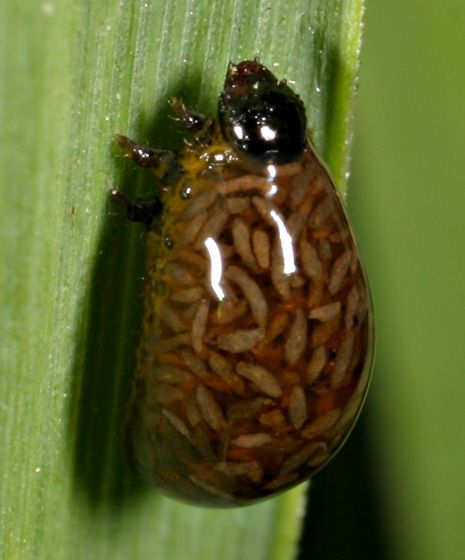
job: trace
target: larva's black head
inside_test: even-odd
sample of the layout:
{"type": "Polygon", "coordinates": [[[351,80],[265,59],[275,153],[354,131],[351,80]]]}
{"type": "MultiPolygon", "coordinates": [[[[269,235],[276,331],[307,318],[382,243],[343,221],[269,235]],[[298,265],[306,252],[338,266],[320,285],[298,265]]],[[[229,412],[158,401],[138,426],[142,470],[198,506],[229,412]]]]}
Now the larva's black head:
{"type": "Polygon", "coordinates": [[[223,91],[219,99],[218,116],[224,138],[238,153],[263,163],[282,164],[294,161],[301,155],[306,143],[307,127],[304,106],[298,96],[283,82],[278,80],[267,68],[255,61],[244,61],[236,65],[231,63],[228,68],[223,91]]]}

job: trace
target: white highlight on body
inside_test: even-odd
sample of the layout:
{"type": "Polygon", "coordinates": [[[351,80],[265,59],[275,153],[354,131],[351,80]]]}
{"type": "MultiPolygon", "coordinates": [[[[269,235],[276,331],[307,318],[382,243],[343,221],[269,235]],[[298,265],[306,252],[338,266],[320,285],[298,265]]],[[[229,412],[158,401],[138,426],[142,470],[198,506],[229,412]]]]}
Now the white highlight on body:
{"type": "Polygon", "coordinates": [[[265,125],[260,128],[260,135],[264,140],[269,141],[274,140],[276,137],[276,131],[266,125],[265,125]]]}
{"type": "Polygon", "coordinates": [[[271,210],[270,215],[276,224],[278,229],[279,239],[283,257],[283,274],[290,275],[296,272],[297,268],[296,268],[292,238],[287,229],[283,219],[281,217],[275,210],[271,210]]]}
{"type": "Polygon", "coordinates": [[[235,134],[238,139],[242,139],[244,138],[244,134],[243,129],[241,125],[235,125],[233,128],[235,134]]]}
{"type": "Polygon", "coordinates": [[[223,267],[221,253],[218,245],[212,237],[208,237],[204,243],[210,256],[210,282],[213,290],[220,301],[225,300],[225,293],[220,284],[222,279],[223,267]]]}
{"type": "Polygon", "coordinates": [[[274,181],[277,175],[277,170],[275,166],[271,164],[270,164],[266,167],[267,173],[267,180],[269,184],[270,182],[270,187],[266,193],[267,198],[272,198],[278,192],[278,188],[274,181]]]}

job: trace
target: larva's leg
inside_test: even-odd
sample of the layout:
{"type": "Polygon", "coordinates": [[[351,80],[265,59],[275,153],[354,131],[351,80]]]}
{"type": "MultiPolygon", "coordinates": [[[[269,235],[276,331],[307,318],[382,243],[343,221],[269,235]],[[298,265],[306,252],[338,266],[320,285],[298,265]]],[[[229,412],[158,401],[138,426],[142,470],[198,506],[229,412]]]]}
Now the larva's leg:
{"type": "Polygon", "coordinates": [[[198,132],[205,128],[206,120],[204,116],[187,108],[183,101],[178,98],[173,98],[171,101],[171,106],[173,110],[175,119],[181,123],[185,129],[191,132],[198,132]]]}

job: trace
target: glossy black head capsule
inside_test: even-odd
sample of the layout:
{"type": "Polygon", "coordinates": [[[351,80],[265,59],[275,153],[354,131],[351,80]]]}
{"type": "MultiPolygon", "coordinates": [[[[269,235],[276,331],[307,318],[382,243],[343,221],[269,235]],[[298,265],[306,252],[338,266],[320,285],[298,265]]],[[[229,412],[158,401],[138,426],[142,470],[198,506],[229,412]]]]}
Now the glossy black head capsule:
{"type": "Polygon", "coordinates": [[[283,81],[279,81],[269,70],[256,61],[244,61],[236,65],[231,63],[228,68],[223,91],[219,97],[218,116],[223,136],[228,143],[241,155],[251,158],[264,164],[282,164],[294,161],[301,155],[306,144],[307,126],[304,105],[297,95],[283,81]]]}

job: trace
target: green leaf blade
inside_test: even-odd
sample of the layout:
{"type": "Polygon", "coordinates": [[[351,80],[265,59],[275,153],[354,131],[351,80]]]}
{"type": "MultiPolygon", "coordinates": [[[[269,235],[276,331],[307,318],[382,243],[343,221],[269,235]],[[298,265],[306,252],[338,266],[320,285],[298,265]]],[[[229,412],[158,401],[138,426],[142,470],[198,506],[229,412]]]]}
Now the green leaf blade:
{"type": "MultiPolygon", "coordinates": [[[[0,259],[1,314],[4,342],[1,352],[0,401],[0,473],[0,553],[8,559],[117,559],[154,557],[165,560],[224,558],[294,558],[299,534],[306,486],[267,502],[244,509],[219,511],[182,505],[144,486],[131,472],[121,446],[121,418],[131,381],[140,315],[144,249],[140,229],[119,219],[108,205],[108,191],[116,185],[133,194],[145,194],[153,187],[149,176],[132,171],[113,146],[113,133],[121,132],[162,147],[178,146],[183,141],[168,115],[167,100],[176,93],[207,114],[214,110],[228,60],[258,57],[280,77],[289,79],[307,105],[315,142],[338,177],[345,177],[346,156],[328,157],[341,151],[340,140],[347,137],[347,116],[352,112],[353,78],[327,77],[329,48],[343,54],[359,41],[361,12],[346,10],[344,1],[238,2],[176,1],[130,2],[70,0],[58,4],[34,1],[21,5],[4,3],[0,9],[1,118],[0,186],[2,190],[0,259]]],[[[355,78],[356,59],[349,64],[355,78]]]]}

